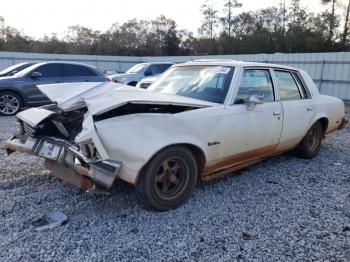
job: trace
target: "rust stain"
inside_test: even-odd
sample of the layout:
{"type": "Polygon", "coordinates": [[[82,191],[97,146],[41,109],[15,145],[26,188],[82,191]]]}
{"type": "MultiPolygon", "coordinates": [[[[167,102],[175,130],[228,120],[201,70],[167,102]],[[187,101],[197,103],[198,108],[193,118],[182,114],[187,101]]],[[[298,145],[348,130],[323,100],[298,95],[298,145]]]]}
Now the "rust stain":
{"type": "Polygon", "coordinates": [[[341,130],[345,128],[349,121],[348,119],[344,117],[341,121],[338,121],[337,125],[327,131],[326,132],[325,134],[327,135],[338,130],[341,130]]]}
{"type": "Polygon", "coordinates": [[[350,121],[348,119],[344,117],[341,122],[338,128],[338,130],[344,129],[348,123],[350,121]]]}
{"type": "Polygon", "coordinates": [[[94,185],[91,179],[86,177],[87,176],[80,175],[76,172],[70,168],[69,168],[54,161],[45,159],[45,166],[54,173],[54,175],[60,179],[69,183],[77,187],[81,188],[85,190],[90,190],[92,189],[94,185]]]}
{"type": "Polygon", "coordinates": [[[274,155],[280,153],[276,151],[276,145],[272,145],[249,151],[230,156],[211,164],[207,164],[202,172],[201,176],[203,180],[209,180],[218,177],[223,176],[248,166],[256,163],[269,156],[274,155]]]}

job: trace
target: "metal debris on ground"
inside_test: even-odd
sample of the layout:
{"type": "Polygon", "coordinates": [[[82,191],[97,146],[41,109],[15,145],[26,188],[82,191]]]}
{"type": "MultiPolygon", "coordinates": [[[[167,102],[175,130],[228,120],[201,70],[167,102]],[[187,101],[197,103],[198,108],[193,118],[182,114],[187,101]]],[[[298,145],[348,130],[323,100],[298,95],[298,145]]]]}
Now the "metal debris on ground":
{"type": "Polygon", "coordinates": [[[55,211],[36,220],[31,223],[31,228],[37,231],[41,231],[58,227],[68,222],[68,216],[59,211],[55,211]]]}

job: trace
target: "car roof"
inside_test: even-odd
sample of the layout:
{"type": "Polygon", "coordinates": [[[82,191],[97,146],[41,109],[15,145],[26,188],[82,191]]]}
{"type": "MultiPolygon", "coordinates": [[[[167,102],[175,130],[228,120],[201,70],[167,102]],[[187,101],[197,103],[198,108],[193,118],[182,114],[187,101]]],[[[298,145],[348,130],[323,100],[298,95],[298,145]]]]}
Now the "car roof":
{"type": "Polygon", "coordinates": [[[198,60],[190,61],[185,63],[174,65],[176,66],[180,66],[201,65],[210,65],[221,66],[242,67],[266,67],[277,68],[296,71],[300,71],[300,69],[293,67],[278,64],[274,64],[257,62],[249,62],[233,60],[221,59],[200,59],[202,60],[198,60]]]}
{"type": "Polygon", "coordinates": [[[169,62],[146,62],[144,63],[138,63],[141,64],[149,65],[158,64],[168,64],[172,65],[175,63],[169,62]]]}
{"type": "Polygon", "coordinates": [[[56,63],[63,64],[69,64],[74,65],[85,66],[89,67],[94,68],[94,67],[87,64],[75,62],[63,61],[48,61],[46,62],[42,62],[35,64],[38,66],[48,64],[58,64],[56,63]]]}

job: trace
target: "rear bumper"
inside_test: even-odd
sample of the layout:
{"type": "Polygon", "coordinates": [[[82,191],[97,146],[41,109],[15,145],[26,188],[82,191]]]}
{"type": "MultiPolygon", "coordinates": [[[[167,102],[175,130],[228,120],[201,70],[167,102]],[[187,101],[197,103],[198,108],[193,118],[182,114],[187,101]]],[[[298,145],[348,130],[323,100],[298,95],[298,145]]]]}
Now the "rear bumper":
{"type": "Polygon", "coordinates": [[[7,140],[4,147],[8,155],[16,151],[36,155],[45,159],[45,164],[47,168],[54,172],[55,175],[64,180],[78,187],[80,187],[86,190],[91,190],[95,183],[103,186],[109,188],[112,186],[121,168],[121,163],[112,160],[100,161],[91,161],[82,154],[77,147],[67,141],[51,137],[41,138],[29,138],[31,137],[19,138],[14,136],[7,140]]]}
{"type": "Polygon", "coordinates": [[[347,124],[348,124],[349,121],[345,116],[342,120],[341,124],[339,125],[338,130],[344,129],[347,124]]]}

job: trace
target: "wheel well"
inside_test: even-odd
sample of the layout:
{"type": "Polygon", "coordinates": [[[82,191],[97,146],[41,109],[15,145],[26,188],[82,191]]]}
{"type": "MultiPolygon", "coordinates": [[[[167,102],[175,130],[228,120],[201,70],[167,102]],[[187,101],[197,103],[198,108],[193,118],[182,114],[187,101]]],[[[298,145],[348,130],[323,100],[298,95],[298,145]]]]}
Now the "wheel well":
{"type": "Polygon", "coordinates": [[[199,176],[202,172],[204,168],[206,162],[206,158],[204,152],[198,147],[194,145],[190,144],[180,144],[178,145],[183,146],[189,149],[195,158],[197,163],[198,171],[199,176]]]}
{"type": "Polygon", "coordinates": [[[131,86],[136,86],[138,82],[134,81],[131,82],[127,84],[131,86]]]}
{"type": "Polygon", "coordinates": [[[320,118],[317,122],[320,122],[322,126],[323,131],[324,135],[328,127],[329,121],[326,117],[324,117],[320,118]]]}
{"type": "Polygon", "coordinates": [[[198,174],[200,175],[205,167],[206,159],[204,152],[199,147],[192,144],[182,143],[178,143],[180,144],[173,144],[165,147],[156,152],[147,162],[141,169],[137,175],[136,184],[138,183],[139,177],[142,173],[145,168],[146,168],[148,164],[151,160],[153,158],[159,153],[164,150],[171,147],[177,146],[181,146],[187,148],[192,153],[195,158],[197,164],[198,170],[198,174]]]}
{"type": "Polygon", "coordinates": [[[0,91],[0,94],[6,92],[12,93],[15,94],[20,98],[22,106],[24,105],[24,100],[22,95],[17,91],[10,89],[4,89],[0,91]]]}

